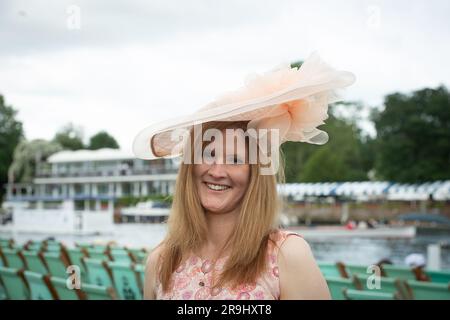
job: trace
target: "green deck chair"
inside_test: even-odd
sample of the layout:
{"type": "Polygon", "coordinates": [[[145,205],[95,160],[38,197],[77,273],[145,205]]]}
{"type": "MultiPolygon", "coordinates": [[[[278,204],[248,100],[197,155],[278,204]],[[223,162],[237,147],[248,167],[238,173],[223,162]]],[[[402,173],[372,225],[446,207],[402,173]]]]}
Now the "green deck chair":
{"type": "Polygon", "coordinates": [[[25,263],[22,255],[20,250],[18,249],[6,249],[6,248],[2,250],[3,256],[5,259],[6,264],[9,268],[20,269],[25,269],[25,263]]]}
{"type": "Polygon", "coordinates": [[[436,283],[425,282],[412,280],[406,281],[406,285],[411,294],[413,299],[420,300],[450,300],[450,284],[436,283]]]}
{"type": "Polygon", "coordinates": [[[139,260],[139,255],[143,253],[145,251],[141,248],[128,248],[126,249],[133,258],[133,260],[137,263],[142,263],[139,260]]]}
{"type": "Polygon", "coordinates": [[[74,248],[68,248],[67,251],[70,260],[70,264],[73,265],[79,266],[80,268],[81,273],[82,281],[86,281],[87,279],[87,271],[83,261],[84,260],[82,259],[87,257],[86,251],[81,248],[78,247],[74,248]]]}
{"type": "Polygon", "coordinates": [[[42,248],[42,244],[39,242],[32,242],[34,243],[30,243],[26,245],[26,251],[32,251],[30,252],[36,251],[40,251],[42,248]]]}
{"type": "Polygon", "coordinates": [[[348,276],[355,275],[364,274],[368,274],[367,272],[368,266],[364,265],[357,265],[349,264],[345,264],[345,269],[347,273],[348,276]]]}
{"type": "Polygon", "coordinates": [[[46,240],[42,242],[47,246],[50,245],[61,245],[61,242],[57,240],[46,240]]]}
{"type": "Polygon", "coordinates": [[[48,270],[44,262],[44,257],[43,259],[42,253],[35,251],[23,251],[23,256],[25,260],[27,266],[27,270],[42,274],[48,274],[48,270]]]}
{"type": "Polygon", "coordinates": [[[145,264],[148,256],[149,254],[149,252],[145,251],[141,251],[143,252],[139,252],[137,256],[137,263],[141,264],[145,264]]]}
{"type": "Polygon", "coordinates": [[[426,270],[425,273],[430,279],[432,283],[440,283],[449,284],[450,282],[450,271],[448,270],[444,271],[432,270],[426,270]]]}
{"type": "Polygon", "coordinates": [[[382,268],[386,276],[392,278],[396,278],[402,280],[416,280],[416,277],[412,269],[408,267],[396,266],[391,265],[387,264],[382,264],[382,268]]]}
{"type": "Polygon", "coordinates": [[[397,294],[395,293],[378,292],[349,289],[343,289],[343,294],[346,300],[397,300],[398,298],[397,294]]]}
{"type": "Polygon", "coordinates": [[[23,275],[23,272],[17,269],[10,268],[4,267],[0,267],[0,277],[2,281],[6,294],[7,298],[11,300],[27,300],[29,297],[29,292],[27,284],[23,275]]]}
{"type": "Polygon", "coordinates": [[[111,271],[113,276],[114,284],[118,297],[123,300],[142,300],[142,292],[140,287],[137,273],[135,271],[133,264],[129,262],[108,262],[107,264],[111,271]]]}
{"type": "Polygon", "coordinates": [[[318,265],[324,277],[342,277],[346,278],[347,276],[345,273],[345,268],[342,263],[334,263],[320,262],[322,263],[318,263],[318,265]]]}
{"type": "Polygon", "coordinates": [[[138,275],[140,282],[141,290],[145,289],[144,288],[145,282],[145,265],[141,264],[136,264],[135,267],[135,271],[138,275]]]}
{"type": "Polygon", "coordinates": [[[11,248],[13,244],[13,241],[10,239],[0,239],[0,248],[11,248]]]}
{"type": "Polygon", "coordinates": [[[88,248],[87,251],[89,258],[99,260],[108,261],[110,260],[109,256],[105,250],[101,248],[88,248]]]}
{"type": "Polygon", "coordinates": [[[2,267],[6,266],[6,264],[4,260],[3,254],[1,248],[0,249],[0,267],[2,267]]]}
{"type": "Polygon", "coordinates": [[[110,250],[110,254],[114,262],[123,262],[130,263],[133,261],[128,251],[124,249],[115,248],[110,250]]]}
{"type": "Polygon", "coordinates": [[[56,293],[51,285],[48,277],[44,275],[30,271],[24,271],[24,275],[29,287],[30,293],[30,300],[51,300],[58,299],[56,293]]]}
{"type": "Polygon", "coordinates": [[[397,279],[385,277],[380,277],[380,288],[371,288],[369,284],[373,283],[371,279],[371,275],[367,274],[357,274],[355,276],[360,285],[362,290],[372,292],[376,292],[397,294],[397,297],[403,299],[409,299],[410,297],[408,291],[404,285],[403,282],[397,279]]]}
{"type": "Polygon", "coordinates": [[[91,284],[83,283],[81,288],[87,300],[116,300],[117,298],[116,294],[113,288],[111,287],[100,286],[93,284],[91,284]]]}
{"type": "Polygon", "coordinates": [[[66,272],[67,268],[69,264],[67,260],[61,252],[47,252],[43,254],[44,258],[49,271],[50,275],[62,278],[66,278],[68,275],[66,272]]]}
{"type": "Polygon", "coordinates": [[[50,277],[50,280],[60,300],[82,300],[84,299],[84,295],[80,289],[70,289],[68,288],[66,283],[67,279],[63,278],[54,277],[50,277]]]}
{"type": "Polygon", "coordinates": [[[82,243],[77,243],[74,245],[78,248],[81,248],[87,250],[88,248],[92,248],[93,247],[92,244],[82,243]]]}
{"type": "Polygon", "coordinates": [[[45,251],[48,252],[58,252],[62,250],[63,248],[64,247],[60,244],[55,244],[51,243],[53,244],[49,244],[45,247],[45,251]]]}
{"type": "Polygon", "coordinates": [[[1,282],[1,277],[0,280],[0,301],[2,300],[6,300],[8,299],[6,291],[2,283],[1,282]]]}
{"type": "Polygon", "coordinates": [[[325,277],[331,296],[333,300],[345,300],[345,296],[343,294],[343,289],[358,289],[355,282],[354,278],[349,279],[345,278],[337,277],[325,277]]]}
{"type": "Polygon", "coordinates": [[[95,284],[99,286],[113,287],[112,277],[111,272],[105,261],[99,260],[98,259],[84,258],[83,260],[87,270],[87,280],[89,284],[95,284]]]}

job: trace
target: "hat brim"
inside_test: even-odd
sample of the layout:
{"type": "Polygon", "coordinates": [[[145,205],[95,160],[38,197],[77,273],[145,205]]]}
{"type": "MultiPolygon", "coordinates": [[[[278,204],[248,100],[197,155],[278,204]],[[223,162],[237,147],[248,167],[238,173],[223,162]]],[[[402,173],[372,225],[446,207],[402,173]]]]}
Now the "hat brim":
{"type": "Polygon", "coordinates": [[[323,63],[318,56],[312,56],[304,62],[299,71],[303,69],[304,73],[312,73],[307,81],[300,82],[273,93],[256,98],[223,105],[217,105],[206,109],[202,109],[191,115],[174,118],[154,124],[142,130],[135,138],[133,142],[133,151],[136,157],[147,160],[159,158],[171,158],[181,155],[181,148],[180,141],[172,138],[177,130],[189,130],[192,126],[213,121],[230,121],[251,120],[260,114],[277,105],[291,101],[303,99],[319,94],[329,92],[346,87],[354,83],[355,78],[352,73],[344,71],[337,71],[333,69],[322,69],[323,73],[315,74],[312,64],[323,63]]]}

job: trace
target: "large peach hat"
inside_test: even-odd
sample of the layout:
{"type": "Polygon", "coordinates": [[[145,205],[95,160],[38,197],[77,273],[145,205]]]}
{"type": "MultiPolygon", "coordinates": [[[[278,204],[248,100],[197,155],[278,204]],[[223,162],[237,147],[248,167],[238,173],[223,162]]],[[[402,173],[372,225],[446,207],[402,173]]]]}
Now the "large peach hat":
{"type": "Polygon", "coordinates": [[[243,86],[237,90],[225,93],[214,101],[201,108],[196,112],[187,116],[178,117],[154,124],[142,130],[135,138],[133,144],[133,152],[139,158],[144,159],[169,158],[182,155],[183,140],[173,138],[179,136],[176,132],[185,132],[191,130],[193,126],[212,121],[249,121],[247,128],[262,129],[279,129],[280,142],[291,141],[303,142],[320,145],[328,142],[328,134],[316,127],[324,124],[328,116],[328,105],[339,100],[335,91],[347,87],[355,82],[355,77],[351,72],[335,70],[323,61],[317,53],[312,53],[303,63],[300,68],[283,65],[263,74],[254,74],[247,77],[243,86]]]}

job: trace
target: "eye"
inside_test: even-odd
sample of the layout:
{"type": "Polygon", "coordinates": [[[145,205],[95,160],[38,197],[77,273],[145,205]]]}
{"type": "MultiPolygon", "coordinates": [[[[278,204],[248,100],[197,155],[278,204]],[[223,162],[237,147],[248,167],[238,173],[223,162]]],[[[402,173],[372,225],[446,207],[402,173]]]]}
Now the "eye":
{"type": "Polygon", "coordinates": [[[232,164],[241,164],[245,163],[243,161],[239,156],[235,155],[233,156],[229,156],[227,159],[227,163],[232,164]]]}
{"type": "Polygon", "coordinates": [[[207,151],[204,155],[204,160],[207,161],[214,161],[215,157],[214,155],[214,151],[210,153],[208,152],[207,151]]]}

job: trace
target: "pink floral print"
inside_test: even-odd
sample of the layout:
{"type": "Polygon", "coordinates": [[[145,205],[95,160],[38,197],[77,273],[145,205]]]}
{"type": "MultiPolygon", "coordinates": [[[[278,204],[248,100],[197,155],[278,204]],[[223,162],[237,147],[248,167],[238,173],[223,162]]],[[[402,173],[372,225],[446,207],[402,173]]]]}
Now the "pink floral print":
{"type": "Polygon", "coordinates": [[[269,242],[267,255],[268,263],[268,270],[258,278],[255,284],[242,284],[233,289],[226,287],[221,288],[213,287],[213,279],[212,275],[214,270],[218,273],[222,270],[226,261],[226,257],[219,259],[214,266],[209,260],[203,260],[199,257],[193,256],[179,266],[173,274],[169,291],[163,294],[161,284],[157,282],[157,299],[167,299],[188,300],[192,299],[199,300],[213,299],[220,300],[242,300],[255,299],[259,300],[278,299],[280,295],[279,284],[279,271],[277,263],[278,249],[286,238],[291,234],[301,236],[296,233],[283,230],[277,230],[279,231],[271,234],[271,238],[275,241],[276,245],[274,245],[269,242]]]}

